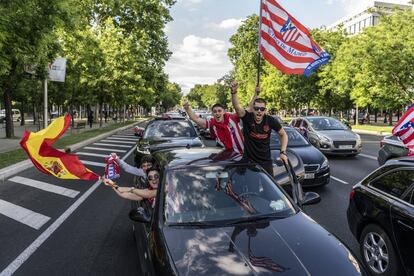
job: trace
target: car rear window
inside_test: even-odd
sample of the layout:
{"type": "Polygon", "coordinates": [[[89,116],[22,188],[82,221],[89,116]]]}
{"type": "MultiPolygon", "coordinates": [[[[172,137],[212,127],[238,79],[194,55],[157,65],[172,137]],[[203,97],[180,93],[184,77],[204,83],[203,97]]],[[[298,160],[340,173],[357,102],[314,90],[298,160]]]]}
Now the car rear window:
{"type": "Polygon", "coordinates": [[[414,170],[400,170],[398,171],[394,171],[387,174],[371,182],[370,186],[374,187],[386,193],[402,199],[408,189],[414,182],[414,170]]]}
{"type": "Polygon", "coordinates": [[[196,137],[197,135],[194,129],[188,121],[174,121],[168,120],[164,121],[160,120],[161,121],[155,121],[149,124],[146,128],[144,135],[145,139],[151,138],[170,137],[196,137]]]}

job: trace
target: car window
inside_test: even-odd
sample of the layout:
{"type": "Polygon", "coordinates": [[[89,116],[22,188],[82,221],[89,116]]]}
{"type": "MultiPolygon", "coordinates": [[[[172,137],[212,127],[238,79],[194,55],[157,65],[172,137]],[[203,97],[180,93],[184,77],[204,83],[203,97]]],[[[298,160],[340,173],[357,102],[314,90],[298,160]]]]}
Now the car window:
{"type": "Polygon", "coordinates": [[[396,197],[401,198],[404,193],[414,182],[414,171],[408,170],[402,170],[398,171],[395,171],[383,176],[378,179],[373,181],[370,185],[384,192],[392,195],[396,197]]]}
{"type": "MultiPolygon", "coordinates": [[[[288,137],[288,147],[294,147],[305,146],[309,145],[308,141],[295,129],[291,128],[285,128],[285,131],[288,137]]],[[[271,148],[280,148],[280,137],[276,132],[272,131],[271,135],[270,144],[271,148]]]]}
{"type": "Polygon", "coordinates": [[[414,183],[412,186],[411,184],[411,189],[406,193],[405,194],[402,199],[406,202],[414,205],[414,200],[413,196],[414,192],[414,183]]]}
{"type": "Polygon", "coordinates": [[[144,135],[145,139],[151,138],[170,137],[195,137],[197,136],[195,131],[188,121],[170,121],[155,121],[147,126],[144,135]]]}
{"type": "Polygon", "coordinates": [[[211,166],[171,170],[167,172],[165,190],[165,197],[164,216],[167,223],[216,222],[244,218],[248,218],[260,215],[275,214],[286,216],[292,215],[295,211],[291,203],[275,184],[267,175],[257,168],[253,166],[248,167],[239,165],[227,167],[217,166],[211,166]]]}
{"type": "Polygon", "coordinates": [[[308,118],[308,120],[312,126],[315,130],[344,130],[348,129],[346,126],[339,121],[333,118],[308,118]]]}

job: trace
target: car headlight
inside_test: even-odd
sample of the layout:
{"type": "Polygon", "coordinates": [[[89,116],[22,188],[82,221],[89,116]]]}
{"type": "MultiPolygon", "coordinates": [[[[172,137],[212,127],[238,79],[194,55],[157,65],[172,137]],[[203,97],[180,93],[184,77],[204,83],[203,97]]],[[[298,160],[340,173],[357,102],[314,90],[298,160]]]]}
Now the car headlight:
{"type": "Polygon", "coordinates": [[[318,134],[319,139],[323,142],[327,143],[331,143],[331,139],[328,137],[321,134],[318,134]]]}
{"type": "Polygon", "coordinates": [[[357,144],[361,144],[362,140],[361,142],[361,138],[359,134],[355,134],[356,136],[356,142],[357,144]]]}
{"type": "Polygon", "coordinates": [[[328,167],[329,164],[328,159],[325,159],[321,166],[321,168],[325,168],[328,167]]]}

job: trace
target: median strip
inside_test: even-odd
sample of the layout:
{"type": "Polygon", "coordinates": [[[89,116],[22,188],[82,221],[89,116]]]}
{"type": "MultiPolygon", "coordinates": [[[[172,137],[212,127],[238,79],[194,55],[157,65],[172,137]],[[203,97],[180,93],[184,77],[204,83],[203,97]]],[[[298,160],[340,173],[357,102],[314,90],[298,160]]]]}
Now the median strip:
{"type": "Polygon", "coordinates": [[[332,179],[346,185],[350,184],[349,183],[345,181],[340,179],[333,176],[331,176],[332,179]]]}

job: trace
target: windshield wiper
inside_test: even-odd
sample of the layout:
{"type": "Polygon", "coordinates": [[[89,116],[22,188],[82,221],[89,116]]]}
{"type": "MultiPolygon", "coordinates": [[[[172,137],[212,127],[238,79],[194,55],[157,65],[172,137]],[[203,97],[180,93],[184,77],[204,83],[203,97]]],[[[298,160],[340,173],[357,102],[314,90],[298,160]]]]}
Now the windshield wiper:
{"type": "Polygon", "coordinates": [[[238,219],[230,220],[225,224],[228,225],[234,225],[251,222],[256,222],[264,220],[278,219],[282,219],[287,217],[290,215],[283,215],[275,213],[273,214],[268,214],[255,216],[243,218],[238,219]]]}
{"type": "Polygon", "coordinates": [[[214,222],[177,222],[175,223],[168,223],[167,226],[173,226],[171,227],[178,226],[182,226],[199,227],[209,227],[223,225],[217,222],[216,223],[214,222]]]}

